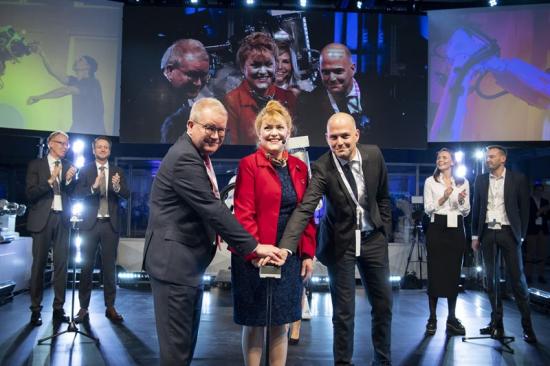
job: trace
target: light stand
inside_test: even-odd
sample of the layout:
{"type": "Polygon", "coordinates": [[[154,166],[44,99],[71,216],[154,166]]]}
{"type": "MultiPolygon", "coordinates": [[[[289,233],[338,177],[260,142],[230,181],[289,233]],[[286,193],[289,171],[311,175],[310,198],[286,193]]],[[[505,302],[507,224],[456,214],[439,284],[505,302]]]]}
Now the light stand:
{"type": "MultiPolygon", "coordinates": [[[[71,315],[69,324],[67,330],[59,332],[47,337],[38,340],[38,344],[41,344],[47,340],[54,339],[66,333],[72,333],[79,334],[88,338],[94,341],[97,346],[101,345],[99,339],[79,330],[76,324],[74,314],[75,297],[76,277],[76,245],[74,245],[75,251],[74,249],[75,255],[71,258],[73,258],[72,279],[72,294],[71,315]]],[[[69,229],[69,243],[70,245],[71,238],[74,229],[75,237],[79,237],[79,222],[83,221],[81,218],[80,213],[74,213],[70,220],[71,226],[69,229]]],[[[69,245],[69,253],[71,246],[69,245]]]]}
{"type": "MultiPolygon", "coordinates": [[[[497,310],[499,295],[500,297],[500,276],[497,277],[497,269],[497,265],[500,266],[501,259],[501,251],[498,251],[496,237],[496,230],[492,230],[494,235],[493,240],[493,287],[494,295],[492,300],[493,302],[493,311],[497,310]]],[[[462,341],[464,342],[468,340],[483,339],[493,339],[498,341],[502,346],[504,350],[512,354],[514,353],[514,350],[508,345],[515,341],[515,337],[511,336],[506,336],[503,331],[503,335],[499,337],[495,337],[493,334],[485,336],[467,337],[462,337],[462,341]]],[[[495,325],[492,318],[491,323],[494,328],[495,325]]],[[[490,333],[493,333],[492,329],[490,333]]]]}
{"type": "MultiPolygon", "coordinates": [[[[414,276],[418,282],[418,288],[423,288],[423,283],[422,264],[425,263],[423,253],[424,249],[420,239],[420,234],[423,231],[421,218],[414,217],[419,215],[413,214],[414,221],[414,235],[407,259],[407,261],[403,277],[402,278],[402,288],[411,288],[409,277],[414,276]],[[419,271],[420,279],[416,278],[413,274],[409,275],[408,273],[408,269],[411,262],[419,263],[419,271]],[[411,261],[412,256],[415,246],[417,249],[417,260],[411,261]]],[[[420,214],[423,215],[423,212],[420,214]]]]}

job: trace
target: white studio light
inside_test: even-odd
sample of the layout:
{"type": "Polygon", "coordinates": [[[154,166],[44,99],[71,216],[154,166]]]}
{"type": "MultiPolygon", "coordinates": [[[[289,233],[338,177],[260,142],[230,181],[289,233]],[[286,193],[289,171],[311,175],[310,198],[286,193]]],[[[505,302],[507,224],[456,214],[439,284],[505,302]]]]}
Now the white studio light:
{"type": "Polygon", "coordinates": [[[80,235],[76,236],[75,240],[75,244],[78,250],[79,249],[80,249],[82,243],[82,239],[80,235]]]}
{"type": "Polygon", "coordinates": [[[493,7],[498,5],[498,1],[496,0],[489,0],[488,2],[490,7],[493,7]]]}
{"type": "Polygon", "coordinates": [[[401,276],[395,275],[389,277],[390,282],[400,282],[401,280],[401,276]]]}
{"type": "Polygon", "coordinates": [[[82,262],[82,258],[80,252],[78,252],[75,257],[75,259],[76,263],[80,263],[82,262]]]}
{"type": "Polygon", "coordinates": [[[81,169],[85,164],[85,157],[83,155],[79,155],[75,160],[75,166],[77,169],[81,169]]]}
{"type": "Polygon", "coordinates": [[[482,267],[480,266],[476,266],[476,272],[482,272],[482,267]]]}
{"type": "Polygon", "coordinates": [[[478,149],[476,150],[474,155],[475,159],[480,160],[482,160],[484,156],[484,151],[482,149],[478,149]]]}
{"type": "Polygon", "coordinates": [[[249,5],[253,5],[254,4],[254,0],[246,0],[246,4],[249,5]]]}
{"type": "Polygon", "coordinates": [[[467,170],[466,166],[464,165],[460,165],[456,168],[455,173],[455,175],[460,178],[464,178],[466,176],[467,170]]]}
{"type": "Polygon", "coordinates": [[[73,204],[72,209],[72,214],[75,216],[80,216],[82,213],[84,209],[84,207],[82,203],[81,202],[77,202],[73,204]]]}
{"type": "Polygon", "coordinates": [[[357,1],[356,4],[357,9],[361,9],[363,5],[362,1],[357,1]]]}
{"type": "Polygon", "coordinates": [[[72,149],[74,154],[81,154],[83,151],[85,147],[85,144],[83,140],[79,139],[72,143],[71,146],[72,144],[72,149]]]}
{"type": "Polygon", "coordinates": [[[307,5],[307,0],[300,0],[300,6],[302,7],[306,7],[307,5]]]}
{"type": "Polygon", "coordinates": [[[459,165],[464,159],[464,152],[459,150],[460,151],[456,151],[454,155],[455,160],[459,165]]]}

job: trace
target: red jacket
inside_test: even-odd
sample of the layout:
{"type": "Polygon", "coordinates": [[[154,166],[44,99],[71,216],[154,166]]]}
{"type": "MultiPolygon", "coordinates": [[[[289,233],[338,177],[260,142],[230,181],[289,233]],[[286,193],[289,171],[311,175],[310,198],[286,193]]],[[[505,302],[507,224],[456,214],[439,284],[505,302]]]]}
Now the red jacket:
{"type": "MultiPolygon", "coordinates": [[[[257,114],[261,111],[256,101],[252,96],[248,82],[244,79],[243,82],[236,88],[227,93],[224,98],[224,104],[228,112],[228,122],[227,126],[230,130],[231,144],[251,145],[255,145],[257,141],[257,137],[254,124],[257,114]]],[[[273,95],[273,99],[278,101],[287,108],[292,117],[294,116],[296,101],[296,97],[291,91],[282,89],[272,84],[267,91],[267,95],[273,95]]]]}
{"type": "MultiPolygon", "coordinates": [[[[275,169],[265,156],[264,150],[258,149],[255,153],[247,156],[240,161],[234,196],[234,205],[235,215],[244,228],[262,244],[276,245],[277,225],[281,200],[281,184],[275,169]]],[[[307,166],[299,158],[289,155],[287,163],[289,171],[296,193],[298,204],[302,201],[308,182],[308,173],[307,166]]],[[[313,258],[315,254],[316,242],[316,231],[314,223],[311,219],[302,235],[298,248],[298,253],[302,258],[306,257],[313,258]]],[[[255,258],[254,254],[247,257],[248,260],[255,258]]]]}

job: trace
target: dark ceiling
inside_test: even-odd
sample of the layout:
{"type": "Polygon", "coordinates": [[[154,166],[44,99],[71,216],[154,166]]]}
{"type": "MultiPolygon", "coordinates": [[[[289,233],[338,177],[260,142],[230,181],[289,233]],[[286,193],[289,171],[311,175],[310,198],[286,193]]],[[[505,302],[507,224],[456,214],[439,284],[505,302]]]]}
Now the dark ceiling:
{"type": "MultiPolygon", "coordinates": [[[[463,8],[480,7],[489,7],[489,0],[369,0],[361,1],[361,9],[358,9],[356,0],[307,0],[307,9],[340,10],[375,12],[406,13],[422,13],[431,10],[463,8]]],[[[246,7],[246,0],[198,0],[196,4],[192,4],[192,0],[114,0],[133,6],[197,6],[220,7],[246,7]]],[[[276,8],[293,9],[300,8],[300,0],[254,0],[254,6],[264,8],[276,8]]],[[[549,3],[549,0],[496,0],[499,6],[537,4],[549,3]]]]}

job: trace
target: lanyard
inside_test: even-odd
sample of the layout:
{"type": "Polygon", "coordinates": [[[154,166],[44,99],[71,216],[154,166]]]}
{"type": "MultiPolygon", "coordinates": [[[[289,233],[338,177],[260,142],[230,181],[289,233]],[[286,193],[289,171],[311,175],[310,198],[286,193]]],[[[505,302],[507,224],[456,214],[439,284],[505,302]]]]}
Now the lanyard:
{"type": "MultiPolygon", "coordinates": [[[[334,153],[332,153],[332,156],[337,169],[342,179],[347,190],[353,201],[356,206],[356,220],[357,228],[360,228],[362,214],[363,210],[354,194],[338,160],[334,153]]],[[[362,161],[361,154],[357,153],[359,157],[359,168],[362,172],[362,161]]],[[[353,170],[352,173],[353,175],[353,170]]]]}

